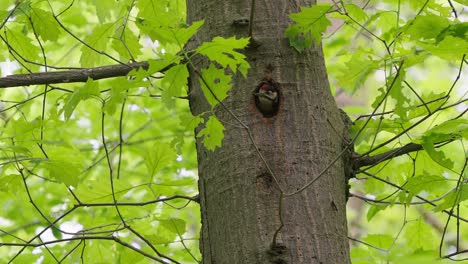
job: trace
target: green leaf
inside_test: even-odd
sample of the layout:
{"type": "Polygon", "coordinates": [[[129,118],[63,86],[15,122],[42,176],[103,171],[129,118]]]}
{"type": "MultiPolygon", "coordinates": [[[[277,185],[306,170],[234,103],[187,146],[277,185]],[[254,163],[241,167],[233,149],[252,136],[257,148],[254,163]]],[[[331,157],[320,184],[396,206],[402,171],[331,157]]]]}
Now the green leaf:
{"type": "Polygon", "coordinates": [[[70,144],[64,145],[48,145],[47,150],[48,160],[39,160],[39,167],[44,169],[48,172],[49,176],[59,182],[64,183],[67,187],[72,186],[77,187],[79,182],[79,177],[83,170],[83,153],[75,147],[75,145],[70,144]]]}
{"type": "Polygon", "coordinates": [[[55,160],[50,160],[42,162],[42,166],[49,171],[49,176],[59,182],[64,183],[67,187],[72,186],[76,187],[79,183],[79,179],[78,177],[82,169],[82,165],[76,162],[63,159],[59,159],[55,160]]]}
{"type": "Polygon", "coordinates": [[[150,228],[147,230],[143,231],[150,241],[154,244],[165,244],[173,242],[177,237],[181,237],[186,231],[186,223],[184,220],[177,218],[166,218],[168,219],[160,218],[155,218],[157,224],[157,228],[150,228]]]}
{"type": "Polygon", "coordinates": [[[394,238],[388,235],[374,234],[370,234],[363,238],[362,239],[362,240],[374,246],[382,249],[386,249],[390,247],[392,244],[394,240],[394,238]]]}
{"type": "Polygon", "coordinates": [[[109,1],[95,0],[91,0],[91,4],[95,6],[97,16],[98,16],[100,23],[105,23],[106,19],[110,19],[112,16],[112,11],[115,11],[116,3],[115,1],[109,1]]]}
{"type": "MultiPolygon", "coordinates": [[[[29,38],[27,34],[22,33],[21,30],[14,28],[10,29],[12,30],[6,29],[8,41],[9,46],[10,46],[24,58],[33,61],[35,61],[40,53],[40,48],[32,43],[37,43],[30,38],[29,38]]],[[[12,58],[15,59],[17,58],[12,58]]]]}
{"type": "MultiPolygon", "coordinates": [[[[10,121],[10,125],[9,125],[7,130],[5,131],[9,134],[13,136],[21,138],[26,136],[33,135],[34,132],[39,130],[42,124],[43,124],[42,120],[39,119],[41,118],[36,118],[29,122],[22,118],[20,119],[10,121]]],[[[19,150],[16,147],[15,150],[19,150]]]]}
{"type": "Polygon", "coordinates": [[[437,35],[436,40],[436,44],[437,44],[444,39],[449,36],[456,37],[454,38],[466,39],[468,31],[468,22],[464,22],[456,23],[450,21],[445,29],[440,32],[441,33],[437,35]]]}
{"type": "Polygon", "coordinates": [[[182,12],[181,8],[184,9],[186,5],[181,5],[180,1],[174,0],[160,0],[156,1],[152,0],[140,0],[136,2],[136,6],[138,9],[138,19],[144,21],[153,20],[153,25],[159,27],[173,27],[181,24],[184,22],[185,16],[184,12],[182,12]]]}
{"type": "Polygon", "coordinates": [[[202,21],[197,21],[192,23],[188,28],[184,27],[178,28],[177,29],[173,31],[173,38],[175,39],[175,43],[176,43],[182,48],[188,41],[199,29],[204,23],[203,19],[202,21]]]}
{"type": "MultiPolygon", "coordinates": [[[[401,20],[401,16],[397,18],[396,12],[390,12],[387,10],[381,10],[377,9],[373,15],[366,21],[366,25],[370,25],[374,28],[377,28],[380,34],[376,33],[383,39],[389,41],[394,40],[396,32],[395,31],[395,27],[399,19],[401,20]]],[[[369,28],[368,26],[364,27],[369,28]]]]}
{"type": "MultiPolygon", "coordinates": [[[[446,263],[451,263],[449,262],[445,262],[438,260],[439,258],[439,253],[435,250],[422,250],[418,249],[409,254],[400,254],[400,251],[395,252],[391,257],[391,262],[389,263],[408,264],[426,264],[430,263],[431,264],[435,263],[439,264],[446,263]]],[[[437,241],[435,240],[430,240],[432,241],[428,241],[428,242],[437,241]]],[[[428,244],[434,244],[432,243],[425,243],[428,244]]]]}
{"type": "Polygon", "coordinates": [[[60,33],[59,27],[50,12],[39,9],[34,8],[30,11],[31,13],[31,19],[34,24],[34,28],[38,35],[44,40],[56,41],[59,37],[60,33]]]}
{"type": "Polygon", "coordinates": [[[82,46],[81,50],[82,56],[81,54],[80,62],[82,67],[92,67],[101,64],[101,58],[104,57],[95,51],[96,49],[98,52],[105,51],[109,43],[111,43],[111,38],[115,32],[115,24],[113,23],[102,24],[102,25],[98,26],[92,30],[90,35],[84,39],[84,42],[88,44],[89,46],[93,47],[94,51],[86,46],[82,46]]]}
{"type": "Polygon", "coordinates": [[[63,110],[64,112],[64,116],[65,120],[69,120],[73,112],[77,106],[80,102],[94,97],[99,97],[99,82],[97,82],[89,78],[83,87],[81,87],[75,90],[71,95],[67,97],[63,110]]]}
{"type": "Polygon", "coordinates": [[[227,96],[227,92],[231,89],[232,85],[230,84],[231,80],[231,75],[226,75],[224,69],[218,69],[214,64],[210,64],[209,69],[202,69],[200,81],[203,92],[205,97],[212,107],[216,106],[219,102],[224,100],[227,96]]]}
{"type": "MultiPolygon", "coordinates": [[[[137,57],[142,54],[141,49],[142,48],[136,35],[132,31],[127,28],[123,34],[122,33],[123,27],[118,29],[115,33],[115,35],[112,40],[112,48],[117,51],[122,58],[126,60],[137,57]]],[[[106,0],[101,2],[107,2],[106,0]]]]}
{"type": "Polygon", "coordinates": [[[350,249],[351,258],[353,262],[353,264],[364,264],[379,263],[375,256],[372,255],[367,248],[352,246],[350,249]]]}
{"type": "Polygon", "coordinates": [[[325,3],[319,3],[309,8],[305,7],[301,7],[301,11],[298,13],[290,14],[289,17],[297,23],[288,27],[285,32],[285,36],[290,40],[290,45],[300,52],[307,48],[311,47],[313,39],[317,43],[321,43],[321,35],[325,32],[327,28],[332,23],[327,19],[326,14],[332,9],[332,5],[325,3]]]}
{"type": "Polygon", "coordinates": [[[420,218],[416,221],[412,221],[408,223],[405,227],[405,237],[409,246],[414,250],[419,249],[424,249],[428,250],[434,248],[435,244],[436,243],[432,242],[436,240],[433,234],[433,231],[429,225],[427,224],[420,218]]]}
{"type": "Polygon", "coordinates": [[[347,4],[346,3],[345,8],[349,16],[353,18],[355,20],[359,22],[363,22],[367,20],[368,18],[367,14],[366,13],[360,6],[353,4],[347,4]]]}
{"type": "Polygon", "coordinates": [[[162,99],[167,107],[174,107],[174,98],[172,97],[178,96],[182,96],[186,94],[189,73],[185,64],[180,64],[170,68],[170,69],[166,71],[164,76],[161,82],[161,86],[163,90],[162,95],[162,99]]]}
{"type": "Polygon", "coordinates": [[[449,169],[452,169],[454,164],[453,161],[445,157],[445,154],[441,151],[437,151],[434,146],[435,141],[431,141],[433,140],[429,138],[423,138],[422,142],[421,143],[424,149],[428,154],[431,158],[433,160],[442,166],[449,169]]]}
{"type": "Polygon", "coordinates": [[[398,76],[393,76],[389,77],[387,81],[389,92],[389,96],[395,100],[395,104],[394,113],[398,115],[402,120],[407,120],[407,115],[408,113],[405,106],[409,106],[410,100],[406,96],[403,91],[402,82],[405,80],[406,70],[405,68],[400,68],[400,72],[399,72],[398,76]],[[394,85],[390,88],[391,83],[394,85]]]}
{"type": "Polygon", "coordinates": [[[398,115],[400,122],[408,120],[408,109],[407,109],[410,105],[410,99],[406,97],[405,92],[404,94],[402,82],[405,80],[406,70],[405,68],[401,68],[398,77],[396,73],[388,77],[386,82],[387,84],[385,88],[379,88],[378,90],[380,94],[377,96],[371,106],[375,108],[388,96],[394,99],[395,104],[394,113],[398,115]]]}
{"type": "Polygon", "coordinates": [[[433,44],[419,43],[420,46],[434,55],[446,60],[453,61],[459,60],[462,58],[463,54],[467,53],[468,49],[468,42],[464,39],[456,37],[450,36],[446,36],[442,41],[437,44],[433,44]]]}
{"type": "Polygon", "coordinates": [[[211,60],[217,62],[224,68],[229,67],[235,74],[238,70],[245,77],[250,66],[246,60],[246,56],[234,50],[241,49],[245,48],[250,41],[246,38],[235,39],[234,37],[226,39],[221,37],[216,37],[210,42],[204,42],[198,49],[197,47],[197,52],[206,56],[211,60]]]}
{"type": "MultiPolygon", "coordinates": [[[[96,202],[113,202],[112,191],[109,184],[109,177],[102,177],[96,180],[90,180],[88,179],[78,186],[76,188],[75,194],[79,197],[82,202],[89,202],[87,203],[96,202]]],[[[126,180],[126,179],[122,177],[119,179],[114,181],[114,194],[116,195],[116,199],[120,199],[126,195],[131,189],[134,186],[126,180]]]]}
{"type": "Polygon", "coordinates": [[[4,8],[2,8],[1,4],[3,3],[0,3],[0,21],[4,21],[4,19],[11,13],[7,11],[6,12],[6,7],[4,8]]]}
{"type": "Polygon", "coordinates": [[[468,119],[455,119],[453,120],[449,120],[442,123],[432,128],[424,133],[423,137],[429,138],[433,141],[442,141],[450,139],[459,138],[463,138],[468,139],[468,119]]]}
{"type": "Polygon", "coordinates": [[[344,90],[350,93],[353,93],[363,86],[364,83],[367,79],[370,74],[379,68],[379,62],[373,59],[369,54],[364,51],[356,51],[353,55],[345,64],[341,71],[341,74],[337,76],[338,84],[343,87],[344,90]]]}
{"type": "Polygon", "coordinates": [[[427,174],[415,176],[409,179],[404,187],[409,193],[406,202],[410,202],[413,197],[423,191],[433,192],[437,190],[444,189],[447,185],[447,179],[443,176],[427,174]]]}
{"type": "Polygon", "coordinates": [[[16,195],[23,186],[22,176],[18,174],[9,174],[5,175],[0,175],[0,192],[8,192],[16,195]]]}
{"type": "Polygon", "coordinates": [[[106,101],[104,106],[104,110],[106,114],[112,115],[115,113],[117,106],[120,106],[123,102],[127,96],[126,91],[126,89],[130,88],[132,85],[132,81],[124,77],[120,77],[113,79],[110,84],[111,88],[110,89],[110,96],[106,101]]]}
{"type": "Polygon", "coordinates": [[[204,122],[203,118],[200,116],[194,116],[191,114],[186,113],[188,114],[183,114],[179,116],[180,120],[180,125],[185,127],[185,130],[188,131],[194,131],[194,130],[199,124],[204,122]]]}
{"type": "Polygon", "coordinates": [[[147,71],[149,75],[159,72],[165,68],[172,64],[179,64],[179,63],[182,59],[182,57],[171,54],[166,53],[161,55],[159,59],[153,60],[155,59],[151,59],[148,61],[149,67],[147,71]]]}
{"type": "MultiPolygon", "coordinates": [[[[145,258],[143,255],[136,251],[127,247],[123,246],[119,244],[117,247],[116,251],[118,252],[119,256],[119,261],[115,262],[118,263],[129,263],[136,264],[138,263],[145,258]]],[[[107,1],[102,1],[105,2],[107,1]]]]}
{"type": "Polygon", "coordinates": [[[220,121],[214,116],[210,116],[203,129],[199,131],[197,137],[203,137],[202,141],[205,147],[209,150],[213,150],[217,147],[221,147],[222,140],[224,137],[224,127],[220,121]]]}
{"type": "Polygon", "coordinates": [[[0,148],[1,151],[4,152],[10,152],[13,154],[20,154],[24,156],[28,156],[28,157],[32,156],[31,151],[27,148],[22,146],[14,145],[2,145],[0,148]]]}
{"type": "Polygon", "coordinates": [[[191,177],[182,177],[184,178],[177,179],[173,179],[161,181],[158,181],[154,184],[161,184],[165,186],[193,186],[195,182],[195,179],[191,177]]]}
{"type": "Polygon", "coordinates": [[[408,119],[412,119],[420,117],[428,114],[428,112],[427,108],[432,112],[442,105],[444,102],[443,100],[439,100],[446,94],[441,92],[440,93],[436,93],[431,91],[429,94],[424,94],[421,96],[423,101],[426,102],[426,106],[412,107],[408,107],[407,109],[408,115],[408,119]]]}
{"type": "Polygon", "coordinates": [[[425,7],[428,10],[434,11],[434,13],[436,13],[442,16],[447,17],[452,17],[452,10],[450,6],[451,5],[440,4],[443,3],[438,1],[414,0],[409,0],[405,2],[407,2],[413,10],[418,10],[425,7]]]}
{"type": "Polygon", "coordinates": [[[368,121],[362,119],[354,122],[350,130],[351,136],[354,138],[364,125],[366,125],[365,129],[360,133],[359,139],[364,141],[371,140],[373,135],[378,131],[384,131],[388,132],[392,134],[397,134],[401,132],[403,124],[404,126],[407,123],[401,123],[399,119],[377,119],[379,120],[372,119],[368,121]]]}
{"type": "Polygon", "coordinates": [[[189,26],[177,19],[174,19],[172,14],[165,14],[166,10],[162,10],[155,16],[149,16],[143,19],[143,18],[138,19],[136,23],[142,32],[148,35],[152,40],[156,40],[162,45],[167,47],[170,44],[177,46],[178,50],[176,52],[182,49],[188,41],[198,30],[202,26],[204,22],[203,20],[194,22],[189,26]],[[163,18],[167,15],[167,19],[163,18]]]}
{"type": "Polygon", "coordinates": [[[60,239],[62,239],[62,233],[59,228],[58,228],[54,225],[52,225],[51,230],[52,230],[52,234],[53,234],[55,238],[60,239]]]}
{"type": "Polygon", "coordinates": [[[152,177],[158,173],[163,167],[166,167],[173,163],[176,159],[176,153],[173,147],[168,144],[164,143],[159,143],[159,142],[152,145],[152,147],[146,150],[144,161],[150,177],[152,177]]]}
{"type": "Polygon", "coordinates": [[[406,28],[402,29],[415,40],[424,39],[432,39],[434,38],[451,23],[449,19],[445,17],[437,15],[430,14],[426,15],[422,15],[418,16],[412,21],[408,22],[406,28]]]}
{"type": "Polygon", "coordinates": [[[466,6],[468,6],[468,0],[454,0],[454,1],[466,6]]]}
{"type": "MultiPolygon", "coordinates": [[[[96,240],[87,242],[82,248],[81,251],[87,253],[85,254],[81,253],[77,259],[78,262],[98,264],[105,264],[110,262],[114,263],[118,263],[115,258],[115,254],[117,254],[117,246],[109,246],[109,242],[108,244],[107,241],[96,240]]],[[[76,251],[78,250],[73,250],[76,251]]]]}
{"type": "MultiPolygon", "coordinates": [[[[0,1],[0,10],[8,10],[9,7],[10,9],[12,5],[16,3],[16,1],[14,0],[8,0],[4,1],[0,1]]],[[[21,5],[30,4],[30,0],[26,0],[19,3],[21,7],[21,5]]],[[[2,19],[0,21],[3,21],[3,17],[2,19]]]]}
{"type": "Polygon", "coordinates": [[[379,212],[385,210],[387,207],[387,205],[378,205],[376,204],[372,206],[369,209],[366,217],[368,222],[370,222],[375,215],[379,212]]]}
{"type": "Polygon", "coordinates": [[[434,161],[447,168],[452,169],[454,164],[453,161],[445,157],[445,154],[441,151],[436,151],[434,144],[437,143],[449,140],[453,140],[461,138],[468,138],[468,120],[464,119],[456,119],[447,121],[425,132],[421,139],[421,143],[425,150],[430,156],[434,161]]]}
{"type": "Polygon", "coordinates": [[[171,218],[173,219],[163,219],[165,220],[159,219],[159,224],[163,227],[167,229],[169,231],[176,234],[176,235],[180,236],[185,233],[186,229],[186,223],[184,220],[176,218],[171,218]]]}
{"type": "Polygon", "coordinates": [[[285,33],[285,37],[289,39],[289,43],[291,47],[295,48],[299,53],[301,53],[306,49],[311,47],[313,43],[313,40],[310,33],[308,32],[304,33],[302,27],[296,24],[293,24],[286,29],[285,33]]]}
{"type": "Polygon", "coordinates": [[[437,206],[434,210],[435,212],[439,212],[446,209],[451,208],[454,206],[458,205],[462,202],[466,200],[468,200],[468,183],[464,183],[460,185],[458,189],[455,189],[450,192],[442,201],[442,203],[437,206]]]}

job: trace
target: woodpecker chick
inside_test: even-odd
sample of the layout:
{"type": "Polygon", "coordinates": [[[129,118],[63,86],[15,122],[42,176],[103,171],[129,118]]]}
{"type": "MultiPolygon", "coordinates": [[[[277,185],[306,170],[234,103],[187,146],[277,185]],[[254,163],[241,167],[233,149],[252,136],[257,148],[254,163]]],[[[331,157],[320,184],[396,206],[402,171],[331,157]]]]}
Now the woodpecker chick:
{"type": "Polygon", "coordinates": [[[264,117],[271,117],[277,114],[279,103],[279,92],[278,85],[269,79],[268,81],[262,81],[257,87],[254,94],[255,96],[255,101],[257,109],[261,112],[264,117]]]}

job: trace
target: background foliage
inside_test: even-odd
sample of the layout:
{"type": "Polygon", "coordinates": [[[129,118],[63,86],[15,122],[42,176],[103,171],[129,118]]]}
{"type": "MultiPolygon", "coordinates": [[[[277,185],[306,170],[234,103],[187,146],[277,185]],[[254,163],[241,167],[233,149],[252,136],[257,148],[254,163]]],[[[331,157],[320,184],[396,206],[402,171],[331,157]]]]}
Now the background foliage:
{"type": "MultiPolygon", "coordinates": [[[[466,75],[467,27],[464,1],[361,1],[334,1],[334,5],[324,4],[320,7],[302,10],[306,14],[315,14],[318,20],[338,19],[344,22],[335,22],[335,27],[322,36],[327,60],[327,67],[333,89],[339,101],[343,94],[352,94],[354,99],[344,103],[345,109],[355,120],[351,133],[355,146],[355,151],[363,157],[381,154],[416,143],[424,149],[367,166],[361,167],[351,185],[351,198],[348,204],[349,228],[352,245],[352,263],[438,263],[437,258],[467,260],[467,221],[466,200],[467,184],[466,175],[467,157],[466,140],[468,135],[466,75]],[[328,16],[317,16],[325,10],[328,16]],[[371,115],[361,115],[366,112],[371,115]]],[[[303,22],[292,17],[303,32],[305,28],[314,30],[309,22],[303,22]]]]}
{"type": "MultiPolygon", "coordinates": [[[[207,101],[215,108],[229,93],[231,77],[228,73],[246,75],[249,67],[239,50],[249,44],[247,39],[218,37],[193,50],[184,50],[185,44],[204,22],[185,24],[185,0],[75,1],[0,1],[0,58],[3,77],[13,68],[15,74],[83,68],[148,60],[148,69],[133,70],[128,76],[88,82],[0,89],[0,206],[0,262],[29,263],[150,263],[154,261],[177,263],[193,263],[201,259],[198,249],[200,222],[196,183],[196,160],[193,136],[202,137],[206,148],[213,149],[222,143],[224,126],[211,111],[194,117],[189,113],[187,97],[187,66],[196,68],[191,61],[192,56],[206,56],[213,63],[198,74],[207,101]],[[200,124],[205,128],[197,135],[193,135],[194,128],[200,124]]],[[[466,116],[467,93],[465,75],[468,24],[464,21],[465,1],[405,0],[380,1],[335,1],[301,9],[300,13],[289,15],[294,23],[285,33],[294,49],[301,53],[316,41],[323,41],[330,81],[338,101],[355,120],[351,133],[356,152],[363,158],[414,143],[423,148],[395,158],[360,167],[352,181],[348,214],[353,263],[414,263],[449,262],[448,258],[464,259],[468,249],[467,214],[468,184],[466,179],[468,123],[466,116]]]]}

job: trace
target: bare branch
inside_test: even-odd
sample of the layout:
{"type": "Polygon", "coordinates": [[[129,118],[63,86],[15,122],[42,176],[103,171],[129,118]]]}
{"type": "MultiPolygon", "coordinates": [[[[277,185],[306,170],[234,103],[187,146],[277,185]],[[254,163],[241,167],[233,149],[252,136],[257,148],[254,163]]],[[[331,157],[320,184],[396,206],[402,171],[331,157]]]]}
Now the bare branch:
{"type": "Polygon", "coordinates": [[[404,155],[411,152],[418,151],[423,149],[422,145],[413,143],[409,143],[402,147],[391,150],[377,155],[371,156],[364,156],[353,159],[353,168],[357,169],[362,167],[376,164],[399,156],[404,155]]]}
{"type": "MultiPolygon", "coordinates": [[[[372,156],[365,155],[354,153],[352,159],[352,168],[355,170],[362,168],[360,167],[376,165],[384,161],[389,160],[395,157],[401,156],[412,152],[419,151],[424,149],[422,145],[414,143],[409,143],[404,146],[399,148],[398,148],[379,154],[372,156]]],[[[435,149],[441,147],[454,141],[456,139],[448,139],[448,140],[437,142],[434,145],[435,149]]]]}
{"type": "MultiPolygon", "coordinates": [[[[46,72],[26,74],[9,75],[0,79],[0,88],[35,85],[54,84],[63,83],[86,82],[89,78],[96,80],[115,77],[126,76],[131,70],[141,68],[148,69],[148,62],[138,62],[126,64],[122,64],[110,65],[92,68],[73,69],[66,71],[46,72]]],[[[163,71],[172,66],[171,65],[160,71],[163,71]]]]}

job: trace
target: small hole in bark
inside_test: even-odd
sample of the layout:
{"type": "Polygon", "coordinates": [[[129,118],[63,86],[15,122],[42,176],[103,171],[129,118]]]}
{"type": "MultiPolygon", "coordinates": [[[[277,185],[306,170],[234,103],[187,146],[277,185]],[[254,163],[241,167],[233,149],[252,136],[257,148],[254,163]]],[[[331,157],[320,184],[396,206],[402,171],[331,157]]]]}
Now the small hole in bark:
{"type": "Polygon", "coordinates": [[[263,79],[257,86],[254,91],[255,103],[257,110],[264,116],[262,117],[270,118],[276,115],[278,112],[281,96],[280,91],[279,84],[271,79],[263,79]]]}
{"type": "Polygon", "coordinates": [[[258,191],[269,193],[272,186],[273,179],[271,175],[267,172],[265,172],[260,175],[257,176],[256,181],[256,186],[258,191]]]}
{"type": "Polygon", "coordinates": [[[276,264],[286,264],[287,262],[285,259],[287,251],[287,247],[283,245],[278,243],[277,244],[273,244],[267,252],[270,262],[276,264]]]}

